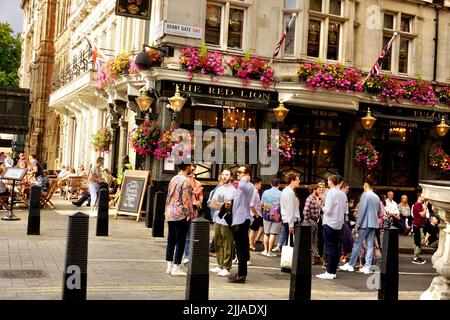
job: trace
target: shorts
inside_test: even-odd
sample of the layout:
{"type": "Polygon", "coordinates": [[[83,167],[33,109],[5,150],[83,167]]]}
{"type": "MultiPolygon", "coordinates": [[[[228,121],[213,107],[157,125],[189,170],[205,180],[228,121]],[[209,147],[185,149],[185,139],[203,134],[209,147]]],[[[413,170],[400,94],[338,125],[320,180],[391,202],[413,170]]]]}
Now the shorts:
{"type": "Polygon", "coordinates": [[[264,223],[264,233],[267,235],[274,234],[272,235],[276,235],[280,234],[282,222],[266,221],[264,220],[263,225],[264,223]]]}
{"type": "Polygon", "coordinates": [[[263,224],[263,218],[261,217],[256,217],[258,218],[254,218],[254,220],[252,224],[250,225],[250,229],[254,231],[258,231],[261,226],[262,228],[263,224]]]}

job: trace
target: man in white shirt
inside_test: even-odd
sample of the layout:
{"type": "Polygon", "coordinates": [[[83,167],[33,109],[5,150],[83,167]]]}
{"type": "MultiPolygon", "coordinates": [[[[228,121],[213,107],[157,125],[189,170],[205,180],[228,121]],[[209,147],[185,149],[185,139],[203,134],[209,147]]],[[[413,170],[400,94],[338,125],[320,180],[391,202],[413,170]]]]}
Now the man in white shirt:
{"type": "Polygon", "coordinates": [[[231,171],[227,170],[224,170],[221,175],[223,184],[215,191],[210,203],[210,207],[215,210],[213,217],[215,233],[214,238],[215,247],[218,266],[214,268],[210,269],[210,271],[216,273],[220,276],[225,277],[229,275],[232,264],[232,257],[234,249],[233,234],[231,228],[227,223],[224,218],[220,218],[218,214],[223,205],[227,203],[230,205],[235,196],[236,188],[231,183],[231,171]]]}
{"type": "Polygon", "coordinates": [[[387,194],[385,213],[386,215],[392,218],[392,222],[395,227],[398,228],[400,233],[403,234],[405,230],[405,223],[403,219],[401,219],[400,213],[398,208],[398,204],[393,200],[394,196],[394,195],[393,191],[389,191],[387,194]]]}
{"type": "Polygon", "coordinates": [[[300,184],[300,176],[296,174],[289,174],[287,177],[288,184],[282,191],[280,199],[280,205],[283,223],[285,228],[288,228],[288,233],[293,234],[294,232],[294,224],[301,221],[299,206],[299,201],[295,194],[295,189],[299,188],[300,184]]]}
{"type": "Polygon", "coordinates": [[[340,188],[340,182],[343,180],[339,177],[341,176],[333,175],[328,178],[328,184],[330,189],[326,194],[323,218],[323,227],[324,241],[327,251],[327,270],[324,274],[316,275],[317,278],[330,280],[336,278],[336,272],[340,255],[340,246],[342,229],[345,219],[345,213],[347,209],[347,196],[340,188]]]}

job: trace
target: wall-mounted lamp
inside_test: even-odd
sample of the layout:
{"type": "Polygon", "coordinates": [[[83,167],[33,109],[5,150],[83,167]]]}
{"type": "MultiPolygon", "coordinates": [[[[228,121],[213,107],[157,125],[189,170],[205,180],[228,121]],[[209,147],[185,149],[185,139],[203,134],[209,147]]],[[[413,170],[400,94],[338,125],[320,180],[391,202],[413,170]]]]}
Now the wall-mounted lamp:
{"type": "Polygon", "coordinates": [[[376,120],[376,118],[372,117],[371,113],[370,108],[368,108],[366,116],[361,118],[362,124],[365,130],[370,130],[374,124],[376,120]]]}
{"type": "Polygon", "coordinates": [[[278,122],[283,122],[289,111],[289,109],[285,108],[283,103],[280,102],[278,107],[273,109],[275,116],[278,122]]]}
{"type": "Polygon", "coordinates": [[[155,99],[149,96],[148,97],[146,90],[143,90],[138,98],[136,98],[136,101],[138,105],[141,112],[147,112],[148,109],[149,111],[150,112],[151,112],[151,108],[150,107],[152,104],[154,100],[155,99]]]}
{"type": "Polygon", "coordinates": [[[436,130],[438,134],[440,137],[444,137],[446,135],[450,128],[450,126],[446,124],[446,122],[444,116],[442,116],[441,122],[440,124],[436,126],[436,130]]]}
{"type": "Polygon", "coordinates": [[[176,85],[176,91],[174,96],[169,98],[170,107],[173,111],[173,112],[177,113],[181,112],[182,109],[187,99],[181,96],[180,92],[179,87],[180,86],[176,85]]]}

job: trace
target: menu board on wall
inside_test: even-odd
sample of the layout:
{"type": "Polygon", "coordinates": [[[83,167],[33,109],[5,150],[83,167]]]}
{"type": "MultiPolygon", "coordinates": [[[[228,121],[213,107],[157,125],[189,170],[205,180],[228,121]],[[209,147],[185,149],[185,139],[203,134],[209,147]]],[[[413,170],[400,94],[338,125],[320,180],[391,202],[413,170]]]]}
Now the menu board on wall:
{"type": "Polygon", "coordinates": [[[119,215],[127,215],[136,216],[136,221],[139,221],[141,214],[142,207],[143,201],[145,194],[145,188],[149,179],[150,173],[149,171],[144,171],[126,170],[124,173],[124,178],[122,182],[121,187],[120,195],[117,207],[115,214],[115,219],[119,215]]]}
{"type": "Polygon", "coordinates": [[[150,20],[151,13],[151,9],[152,1],[150,0],[116,0],[116,7],[115,14],[117,15],[141,19],[150,20]]]}

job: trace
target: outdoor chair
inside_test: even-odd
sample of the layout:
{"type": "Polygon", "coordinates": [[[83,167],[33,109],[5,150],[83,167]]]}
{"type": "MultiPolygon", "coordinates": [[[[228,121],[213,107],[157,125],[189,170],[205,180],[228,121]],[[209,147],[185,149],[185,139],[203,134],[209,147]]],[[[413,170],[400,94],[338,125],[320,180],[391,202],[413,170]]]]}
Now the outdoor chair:
{"type": "Polygon", "coordinates": [[[55,208],[54,204],[50,201],[51,198],[55,192],[57,188],[57,180],[55,179],[50,179],[49,184],[50,182],[50,185],[48,190],[49,191],[45,193],[43,192],[41,193],[40,206],[42,208],[44,208],[45,205],[48,205],[51,209],[55,209],[55,208]]]}
{"type": "Polygon", "coordinates": [[[66,199],[70,201],[70,200],[74,198],[78,198],[78,195],[81,189],[81,187],[83,183],[83,177],[79,176],[75,176],[77,177],[69,177],[69,180],[65,188],[65,191],[66,199]]]}

